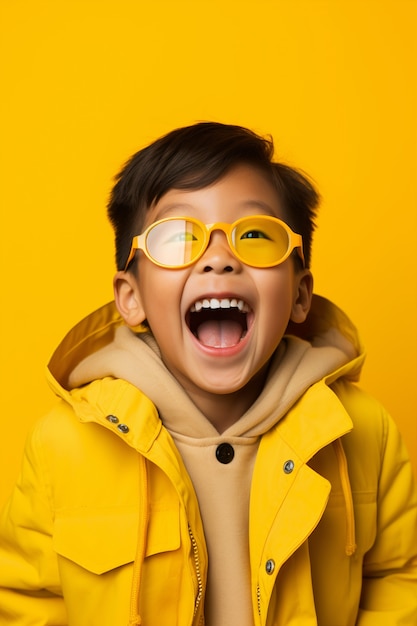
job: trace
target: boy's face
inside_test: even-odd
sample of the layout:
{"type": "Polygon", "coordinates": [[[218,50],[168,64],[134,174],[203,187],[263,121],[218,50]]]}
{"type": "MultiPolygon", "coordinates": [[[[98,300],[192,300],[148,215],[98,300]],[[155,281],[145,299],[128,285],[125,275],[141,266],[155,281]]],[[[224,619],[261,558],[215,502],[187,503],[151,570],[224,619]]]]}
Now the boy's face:
{"type": "MultiPolygon", "coordinates": [[[[307,315],[311,300],[312,282],[310,271],[297,269],[291,257],[276,267],[261,269],[245,265],[234,256],[222,231],[214,231],[205,254],[194,264],[184,269],[167,269],[156,266],[142,253],[138,253],[136,277],[133,272],[119,272],[115,279],[116,303],[128,325],[135,326],[146,318],[158,344],[166,366],[199,407],[215,396],[238,393],[250,406],[262,388],[268,362],[283,336],[289,321],[302,322],[307,315]],[[194,312],[205,301],[209,301],[215,308],[219,300],[225,309],[194,312]],[[235,310],[236,301],[242,309],[242,314],[235,310]]],[[[194,217],[206,224],[221,222],[231,223],[242,217],[259,214],[272,215],[285,221],[285,215],[273,186],[259,170],[247,165],[240,165],[215,184],[199,190],[170,190],[149,210],[144,228],[162,218],[178,216],[194,217]]]]}

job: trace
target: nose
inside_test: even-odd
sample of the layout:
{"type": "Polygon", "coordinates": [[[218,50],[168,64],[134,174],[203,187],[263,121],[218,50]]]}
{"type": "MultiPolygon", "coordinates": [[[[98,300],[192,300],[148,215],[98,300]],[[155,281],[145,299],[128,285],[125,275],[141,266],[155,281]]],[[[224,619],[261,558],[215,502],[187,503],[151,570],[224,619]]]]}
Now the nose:
{"type": "Polygon", "coordinates": [[[201,272],[210,272],[212,271],[216,273],[233,272],[239,272],[241,268],[240,262],[233,253],[228,243],[226,234],[220,231],[211,232],[210,240],[207,248],[202,256],[197,263],[196,269],[201,272]]]}

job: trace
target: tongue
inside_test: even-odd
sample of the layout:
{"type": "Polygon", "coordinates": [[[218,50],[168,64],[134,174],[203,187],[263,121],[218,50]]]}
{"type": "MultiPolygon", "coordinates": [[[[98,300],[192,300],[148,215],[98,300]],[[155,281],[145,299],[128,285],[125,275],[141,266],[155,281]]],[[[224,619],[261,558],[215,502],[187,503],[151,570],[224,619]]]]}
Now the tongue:
{"type": "Polygon", "coordinates": [[[217,347],[221,348],[234,346],[240,341],[242,334],[242,326],[238,322],[230,320],[210,320],[200,324],[198,328],[198,340],[204,345],[210,347],[217,347]]]}

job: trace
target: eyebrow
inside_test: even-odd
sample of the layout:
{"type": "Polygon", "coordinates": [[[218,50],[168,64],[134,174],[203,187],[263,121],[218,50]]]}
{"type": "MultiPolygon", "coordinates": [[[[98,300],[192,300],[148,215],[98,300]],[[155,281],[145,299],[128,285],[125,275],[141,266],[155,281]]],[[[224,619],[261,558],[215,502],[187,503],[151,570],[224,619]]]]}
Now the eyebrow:
{"type": "MultiPolygon", "coordinates": [[[[260,200],[250,199],[242,202],[237,205],[237,208],[251,209],[254,208],[264,211],[264,212],[274,214],[273,208],[267,203],[260,200]]],[[[161,208],[158,212],[158,219],[162,219],[166,214],[172,210],[183,209],[190,209],[194,210],[199,207],[197,205],[186,203],[180,202],[182,203],[171,203],[161,208]]],[[[280,209],[279,205],[277,208],[280,209]]]]}

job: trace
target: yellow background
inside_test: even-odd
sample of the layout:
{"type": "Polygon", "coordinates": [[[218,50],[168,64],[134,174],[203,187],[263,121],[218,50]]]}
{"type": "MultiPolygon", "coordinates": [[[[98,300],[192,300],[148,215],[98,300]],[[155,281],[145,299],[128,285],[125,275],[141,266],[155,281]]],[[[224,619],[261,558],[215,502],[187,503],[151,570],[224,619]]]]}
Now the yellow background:
{"type": "Polygon", "coordinates": [[[403,433],[417,470],[417,292],[416,113],[417,5],[414,0],[257,0],[252,2],[127,0],[1,0],[2,75],[1,80],[1,319],[0,502],[8,495],[18,472],[23,445],[28,429],[55,401],[44,380],[44,367],[61,336],[80,318],[112,298],[113,250],[112,234],[105,216],[105,205],[114,174],[131,153],[174,127],[205,119],[245,125],[261,133],[274,135],[278,157],[312,174],[323,196],[313,261],[317,292],[331,298],[344,308],[359,327],[369,354],[361,384],[386,404],[403,433]]]}

